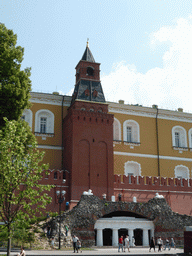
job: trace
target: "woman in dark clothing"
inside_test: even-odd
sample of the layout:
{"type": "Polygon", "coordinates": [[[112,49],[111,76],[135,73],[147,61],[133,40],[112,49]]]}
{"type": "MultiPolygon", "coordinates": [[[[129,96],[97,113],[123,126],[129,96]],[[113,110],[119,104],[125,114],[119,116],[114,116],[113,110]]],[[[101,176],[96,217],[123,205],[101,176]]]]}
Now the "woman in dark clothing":
{"type": "Polygon", "coordinates": [[[152,237],[150,241],[150,247],[149,251],[151,251],[151,248],[153,248],[155,252],[155,239],[152,237]]]}

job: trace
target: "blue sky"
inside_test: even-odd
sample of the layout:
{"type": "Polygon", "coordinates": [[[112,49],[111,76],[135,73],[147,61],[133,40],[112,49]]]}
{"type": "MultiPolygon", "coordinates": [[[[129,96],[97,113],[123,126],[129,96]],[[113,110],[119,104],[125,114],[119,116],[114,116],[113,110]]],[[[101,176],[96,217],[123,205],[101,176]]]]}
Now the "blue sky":
{"type": "Polygon", "coordinates": [[[75,82],[75,66],[81,58],[85,49],[87,38],[89,38],[89,45],[96,62],[101,63],[101,80],[106,99],[117,102],[122,99],[129,104],[138,104],[146,106],[157,104],[160,108],[175,109],[181,107],[186,111],[192,112],[191,96],[192,86],[192,0],[186,0],[98,0],[0,0],[0,22],[4,23],[8,29],[12,29],[18,35],[18,44],[25,48],[25,53],[22,68],[32,67],[32,90],[38,92],[52,93],[54,91],[58,91],[63,94],[72,94],[75,82]]]}

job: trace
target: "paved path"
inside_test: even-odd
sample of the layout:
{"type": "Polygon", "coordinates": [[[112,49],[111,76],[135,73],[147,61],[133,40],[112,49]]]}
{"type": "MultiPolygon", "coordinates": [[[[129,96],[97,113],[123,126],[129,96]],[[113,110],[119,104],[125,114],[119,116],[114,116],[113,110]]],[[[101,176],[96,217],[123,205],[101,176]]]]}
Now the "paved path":
{"type": "MultiPolygon", "coordinates": [[[[175,249],[177,250],[171,249],[169,252],[168,250],[160,252],[151,252],[150,253],[148,248],[131,248],[129,253],[127,252],[118,252],[118,249],[116,248],[95,248],[88,250],[83,250],[81,254],[80,252],[77,254],[84,255],[92,255],[90,256],[99,255],[145,255],[151,255],[149,256],[156,255],[182,255],[183,253],[183,249],[175,249]]],[[[62,256],[74,255],[73,250],[26,250],[26,255],[33,256],[40,255],[44,256],[46,255],[55,256],[64,255],[62,256]]],[[[11,255],[15,255],[18,253],[16,252],[11,252],[11,255]]],[[[0,252],[0,254],[6,254],[5,250],[4,252],[0,252]]]]}

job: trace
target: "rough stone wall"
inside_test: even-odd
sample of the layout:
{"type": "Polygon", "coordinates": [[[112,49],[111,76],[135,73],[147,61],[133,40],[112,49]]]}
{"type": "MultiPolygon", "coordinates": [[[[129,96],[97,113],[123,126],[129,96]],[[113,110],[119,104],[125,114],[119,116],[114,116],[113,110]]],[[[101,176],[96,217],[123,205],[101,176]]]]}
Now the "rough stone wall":
{"type": "MultiPolygon", "coordinates": [[[[83,195],[80,200],[76,207],[69,211],[65,212],[62,216],[62,229],[64,229],[64,225],[68,225],[71,235],[76,234],[80,238],[82,242],[82,246],[86,246],[86,247],[95,245],[95,238],[94,225],[98,219],[102,217],[107,214],[118,211],[126,211],[138,214],[145,217],[154,222],[155,228],[155,237],[162,236],[162,238],[169,238],[173,237],[176,241],[177,245],[183,245],[184,230],[184,226],[192,226],[192,216],[183,215],[173,212],[168,204],[164,198],[160,199],[153,198],[146,203],[123,202],[123,201],[118,202],[114,202],[102,200],[97,197],[93,195],[91,196],[83,195]]],[[[58,225],[59,217],[51,221],[52,231],[54,236],[57,236],[58,232],[58,225]]]]}

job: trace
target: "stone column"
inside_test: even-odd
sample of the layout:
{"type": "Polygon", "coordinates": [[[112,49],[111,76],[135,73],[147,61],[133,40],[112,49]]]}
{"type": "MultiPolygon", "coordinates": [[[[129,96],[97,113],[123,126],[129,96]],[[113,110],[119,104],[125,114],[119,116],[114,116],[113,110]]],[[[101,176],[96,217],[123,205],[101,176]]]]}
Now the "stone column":
{"type": "Polygon", "coordinates": [[[113,229],[112,238],[112,245],[114,246],[118,246],[118,229],[113,229]]]}
{"type": "Polygon", "coordinates": [[[151,229],[151,239],[153,237],[154,239],[154,229],[151,229]]]}
{"type": "Polygon", "coordinates": [[[148,229],[143,229],[143,246],[149,246],[149,242],[148,233],[148,229]]]}
{"type": "Polygon", "coordinates": [[[132,242],[132,238],[134,235],[133,229],[128,229],[128,233],[130,241],[130,246],[133,246],[132,242]]]}
{"type": "Polygon", "coordinates": [[[97,246],[103,246],[103,229],[97,229],[97,246]]]}

